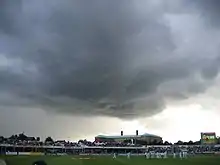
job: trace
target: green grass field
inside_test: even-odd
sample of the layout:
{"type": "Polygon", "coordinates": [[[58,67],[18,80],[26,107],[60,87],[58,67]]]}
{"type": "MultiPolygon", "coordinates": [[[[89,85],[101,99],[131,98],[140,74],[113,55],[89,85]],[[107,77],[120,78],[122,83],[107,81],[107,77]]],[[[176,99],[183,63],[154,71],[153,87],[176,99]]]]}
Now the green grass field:
{"type": "Polygon", "coordinates": [[[8,163],[8,165],[31,165],[33,161],[38,160],[44,160],[46,161],[48,165],[123,165],[121,164],[128,165],[130,164],[135,165],[220,165],[220,157],[215,156],[211,156],[207,157],[208,156],[190,158],[183,160],[178,159],[180,158],[172,159],[174,158],[162,159],[152,159],[148,160],[143,157],[133,157],[129,160],[125,157],[117,157],[116,159],[112,159],[112,157],[96,156],[91,157],[87,156],[82,157],[78,156],[0,156],[0,159],[5,159],[8,163]]]}

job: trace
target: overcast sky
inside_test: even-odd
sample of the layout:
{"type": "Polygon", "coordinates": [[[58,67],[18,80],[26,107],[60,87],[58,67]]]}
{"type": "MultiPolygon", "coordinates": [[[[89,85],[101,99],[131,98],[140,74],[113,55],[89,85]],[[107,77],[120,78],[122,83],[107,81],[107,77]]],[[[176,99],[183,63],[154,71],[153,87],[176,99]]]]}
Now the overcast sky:
{"type": "Polygon", "coordinates": [[[219,136],[220,114],[219,108],[220,86],[219,66],[220,62],[220,0],[94,0],[90,1],[85,0],[0,0],[0,135],[8,136],[12,134],[24,132],[29,135],[45,137],[50,136],[71,140],[82,138],[92,139],[96,134],[119,134],[120,130],[124,130],[124,134],[134,134],[137,128],[141,133],[153,133],[161,136],[170,141],[185,140],[199,140],[201,132],[216,132],[219,136]]]}

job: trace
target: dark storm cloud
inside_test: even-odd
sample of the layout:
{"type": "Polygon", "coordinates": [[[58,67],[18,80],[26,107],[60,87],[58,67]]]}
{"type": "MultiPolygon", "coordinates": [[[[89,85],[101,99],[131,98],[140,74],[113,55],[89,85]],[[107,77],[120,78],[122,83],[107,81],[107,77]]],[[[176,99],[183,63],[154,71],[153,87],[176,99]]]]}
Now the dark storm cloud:
{"type": "Polygon", "coordinates": [[[199,14],[200,14],[202,18],[204,18],[206,24],[212,27],[219,27],[220,25],[219,17],[220,15],[220,10],[219,12],[220,6],[220,1],[218,0],[196,0],[192,1],[188,0],[186,2],[192,6],[199,10],[199,14]]]}
{"type": "MultiPolygon", "coordinates": [[[[156,1],[119,1],[113,0],[109,1],[97,0],[90,1],[54,0],[45,1],[41,0],[37,1],[30,0],[26,1],[8,1],[2,1],[0,21],[0,41],[1,55],[8,59],[7,64],[0,64],[0,68],[4,68],[0,73],[0,78],[1,90],[4,91],[3,99],[6,92],[10,94],[6,97],[13,96],[12,99],[4,99],[0,100],[2,105],[16,105],[40,107],[46,110],[52,110],[56,112],[61,112],[86,115],[101,115],[114,116],[122,118],[130,118],[141,115],[145,115],[149,116],[159,112],[165,107],[164,99],[167,97],[183,95],[181,89],[175,91],[163,93],[158,92],[158,87],[165,83],[173,80],[184,79],[195,73],[200,72],[204,74],[207,79],[216,77],[218,71],[218,67],[212,68],[212,60],[203,62],[202,58],[193,57],[192,60],[177,56],[174,51],[179,47],[173,40],[173,35],[170,28],[163,19],[163,15],[167,8],[171,11],[172,3],[165,7],[153,4],[156,1]],[[11,65],[12,59],[18,59],[11,65]]],[[[185,89],[188,94],[181,99],[203,91],[204,91],[204,86],[191,89],[191,84],[185,89]]]]}
{"type": "Polygon", "coordinates": [[[17,23],[18,23],[19,20],[16,19],[16,16],[20,14],[21,8],[21,4],[22,0],[13,1],[9,0],[1,0],[0,5],[0,33],[11,34],[16,35],[16,33],[19,33],[19,29],[20,30],[17,23]]]}

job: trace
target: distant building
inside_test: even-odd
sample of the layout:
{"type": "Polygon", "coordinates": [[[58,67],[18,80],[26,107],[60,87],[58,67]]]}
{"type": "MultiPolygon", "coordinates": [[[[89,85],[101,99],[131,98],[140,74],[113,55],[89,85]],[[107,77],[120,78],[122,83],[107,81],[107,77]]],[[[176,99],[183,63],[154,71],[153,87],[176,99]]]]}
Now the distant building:
{"type": "Polygon", "coordinates": [[[146,133],[141,135],[140,134],[139,136],[137,132],[136,135],[123,135],[121,132],[121,136],[111,136],[99,135],[95,137],[95,142],[103,143],[106,142],[122,142],[134,144],[140,144],[145,145],[154,143],[152,144],[158,144],[163,142],[162,137],[155,135],[146,133]]]}

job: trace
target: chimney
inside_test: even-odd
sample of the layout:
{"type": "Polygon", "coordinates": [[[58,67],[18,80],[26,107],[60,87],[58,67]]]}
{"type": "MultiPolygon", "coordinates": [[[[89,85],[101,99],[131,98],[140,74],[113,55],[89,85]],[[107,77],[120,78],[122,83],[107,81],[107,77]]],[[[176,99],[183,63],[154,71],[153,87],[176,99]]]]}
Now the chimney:
{"type": "Polygon", "coordinates": [[[121,131],[121,136],[123,136],[123,131],[121,131]]]}
{"type": "Polygon", "coordinates": [[[136,136],[138,136],[138,130],[136,130],[136,136]]]}

